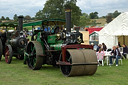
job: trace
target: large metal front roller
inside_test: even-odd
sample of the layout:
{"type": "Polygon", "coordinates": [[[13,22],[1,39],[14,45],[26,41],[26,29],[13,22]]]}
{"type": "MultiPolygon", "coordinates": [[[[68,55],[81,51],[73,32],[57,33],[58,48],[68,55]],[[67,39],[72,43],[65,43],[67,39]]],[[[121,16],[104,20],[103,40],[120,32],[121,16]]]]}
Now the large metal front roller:
{"type": "Polygon", "coordinates": [[[38,42],[37,41],[33,41],[29,43],[27,47],[27,51],[26,52],[28,56],[28,60],[27,61],[29,68],[34,69],[32,70],[37,70],[41,68],[42,66],[43,61],[43,57],[39,55],[42,55],[43,53],[42,45],[38,42]]]}
{"type": "MultiPolygon", "coordinates": [[[[92,75],[96,72],[97,68],[97,60],[96,55],[94,51],[90,49],[83,49],[85,50],[81,49],[82,50],[74,49],[70,49],[72,50],[67,50],[66,55],[66,61],[72,64],[70,65],[60,65],[61,70],[64,75],[69,76],[75,76],[88,75],[92,75]]],[[[60,61],[62,61],[62,58],[60,58],[60,61]]]]}

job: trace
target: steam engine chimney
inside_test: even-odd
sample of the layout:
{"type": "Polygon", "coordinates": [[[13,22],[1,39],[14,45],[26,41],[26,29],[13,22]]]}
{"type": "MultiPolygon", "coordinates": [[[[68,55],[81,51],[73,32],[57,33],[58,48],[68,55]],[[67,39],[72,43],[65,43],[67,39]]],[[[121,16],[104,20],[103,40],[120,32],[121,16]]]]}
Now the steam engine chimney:
{"type": "Polygon", "coordinates": [[[66,33],[71,32],[71,8],[68,4],[66,7],[65,5],[65,11],[66,23],[66,33]]]}
{"type": "Polygon", "coordinates": [[[16,30],[21,31],[23,30],[23,16],[22,15],[18,17],[19,22],[18,29],[16,30]]]}

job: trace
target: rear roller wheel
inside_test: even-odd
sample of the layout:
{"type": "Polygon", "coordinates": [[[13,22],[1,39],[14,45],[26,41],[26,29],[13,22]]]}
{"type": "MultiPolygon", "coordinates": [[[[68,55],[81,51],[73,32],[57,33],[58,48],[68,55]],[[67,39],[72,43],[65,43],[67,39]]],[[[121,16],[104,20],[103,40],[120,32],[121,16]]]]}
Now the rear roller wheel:
{"type": "MultiPolygon", "coordinates": [[[[85,50],[71,49],[72,50],[67,50],[66,55],[66,61],[72,64],[81,64],[90,63],[97,62],[97,60],[95,52],[92,50],[87,49],[85,50]]],[[[79,65],[73,66],[75,65],[71,66],[73,65],[60,65],[60,68],[62,72],[65,76],[75,76],[88,75],[92,75],[96,72],[97,68],[97,65],[79,65]]],[[[62,58],[60,58],[60,61],[62,61],[62,58]]]]}
{"type": "Polygon", "coordinates": [[[3,48],[1,38],[0,40],[0,59],[1,61],[3,50],[3,48]]]}
{"type": "Polygon", "coordinates": [[[12,60],[13,53],[12,52],[12,47],[9,45],[7,45],[5,49],[5,59],[6,63],[10,64],[12,60]]]}
{"type": "Polygon", "coordinates": [[[43,63],[43,57],[40,56],[44,53],[43,52],[42,45],[40,43],[36,41],[33,41],[29,43],[27,47],[27,51],[26,49],[27,54],[29,54],[28,58],[27,63],[29,67],[30,68],[34,70],[37,70],[41,68],[43,63]]]}

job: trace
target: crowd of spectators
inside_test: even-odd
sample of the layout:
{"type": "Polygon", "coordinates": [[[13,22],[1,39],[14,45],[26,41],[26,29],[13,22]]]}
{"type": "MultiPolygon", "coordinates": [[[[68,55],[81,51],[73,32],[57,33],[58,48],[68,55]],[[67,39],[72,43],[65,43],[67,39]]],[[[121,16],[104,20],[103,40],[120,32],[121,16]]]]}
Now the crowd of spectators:
{"type": "Polygon", "coordinates": [[[97,59],[101,61],[101,59],[102,61],[104,57],[102,57],[106,55],[105,54],[108,50],[110,52],[109,61],[109,65],[112,65],[113,63],[113,59],[117,60],[116,61],[116,66],[118,66],[118,59],[126,59],[128,54],[128,48],[125,44],[121,45],[120,42],[119,42],[117,46],[113,46],[112,50],[106,48],[108,47],[104,44],[106,43],[99,44],[98,46],[96,45],[94,45],[94,50],[96,51],[97,59]]]}

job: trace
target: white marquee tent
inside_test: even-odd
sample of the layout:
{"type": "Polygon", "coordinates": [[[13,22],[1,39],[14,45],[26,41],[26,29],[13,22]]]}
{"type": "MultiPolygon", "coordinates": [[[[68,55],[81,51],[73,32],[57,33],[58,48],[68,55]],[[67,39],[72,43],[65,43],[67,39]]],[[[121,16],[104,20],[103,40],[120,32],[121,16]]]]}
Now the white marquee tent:
{"type": "Polygon", "coordinates": [[[126,12],[121,14],[106,26],[99,32],[99,43],[102,44],[100,43],[105,43],[106,44],[108,48],[112,48],[114,45],[118,45],[118,42],[121,42],[122,45],[124,43],[123,39],[125,39],[125,44],[128,45],[128,12],[126,12]]]}

